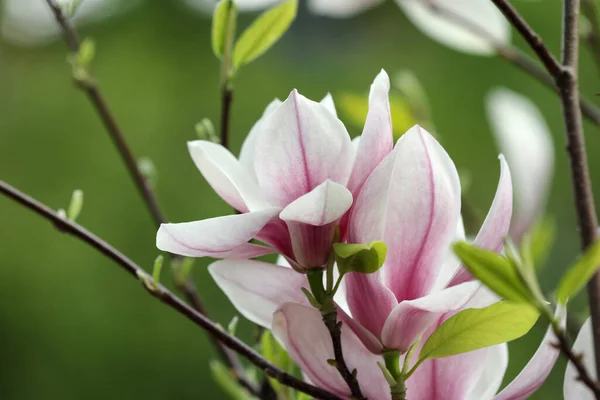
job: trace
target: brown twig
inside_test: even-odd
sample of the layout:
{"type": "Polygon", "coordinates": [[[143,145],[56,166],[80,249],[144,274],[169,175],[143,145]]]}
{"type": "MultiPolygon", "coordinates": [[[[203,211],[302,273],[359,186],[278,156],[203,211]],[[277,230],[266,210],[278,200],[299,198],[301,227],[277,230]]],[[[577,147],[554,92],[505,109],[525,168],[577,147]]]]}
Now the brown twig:
{"type": "MultiPolygon", "coordinates": [[[[553,56],[540,38],[507,0],[492,0],[498,8],[520,33],[544,64],[559,90],[565,123],[565,130],[576,209],[582,247],[584,250],[596,240],[598,224],[589,174],[583,129],[578,84],[579,33],[578,28],[580,5],[580,0],[563,0],[563,20],[562,55],[560,64],[553,56]]],[[[588,284],[588,293],[593,330],[596,370],[600,372],[600,275],[596,274],[588,284]]],[[[572,352],[564,337],[565,342],[560,345],[564,353],[577,368],[582,378],[587,373],[584,366],[572,352]]],[[[599,399],[598,383],[588,379],[586,383],[599,399]]]]}
{"type": "Polygon", "coordinates": [[[229,129],[230,121],[231,107],[233,99],[233,90],[230,85],[226,83],[222,90],[222,98],[221,121],[220,138],[222,147],[228,148],[229,129]]]}
{"type": "MultiPolygon", "coordinates": [[[[86,94],[97,111],[104,125],[128,170],[152,216],[156,227],[167,221],[148,182],[139,169],[134,155],[127,143],[124,135],[95,81],[88,70],[87,78],[78,85],[86,94]]],[[[79,51],[81,44],[77,33],[69,22],[60,6],[53,0],[46,1],[63,33],[64,39],[71,52],[76,55],[79,51]]],[[[220,342],[213,340],[213,344],[219,354],[226,363],[240,384],[245,387],[253,393],[257,393],[257,389],[245,378],[243,367],[235,353],[224,347],[220,342]]],[[[190,304],[203,315],[208,315],[194,283],[190,279],[182,281],[175,280],[176,287],[183,293],[190,304]]]]}
{"type": "MultiPolygon", "coordinates": [[[[559,92],[553,78],[542,67],[526,54],[515,47],[510,45],[498,42],[490,32],[485,27],[473,22],[472,21],[433,2],[426,2],[432,12],[436,13],[439,16],[464,28],[489,43],[500,57],[506,61],[516,66],[534,78],[540,83],[557,92],[559,92]]],[[[583,114],[593,123],[600,126],[600,110],[593,104],[580,96],[580,103],[583,114]]]]}
{"type": "Polygon", "coordinates": [[[151,276],[135,263],[106,242],[76,223],[60,216],[52,209],[4,182],[0,180],[0,193],[1,193],[53,223],[60,231],[80,239],[120,266],[134,277],[142,282],[149,293],[162,302],[186,317],[207,332],[215,339],[244,357],[267,374],[281,383],[319,399],[330,400],[342,400],[338,397],[327,391],[307,383],[287,373],[271,363],[250,347],[237,338],[231,335],[210,319],[187,304],[159,283],[153,281],[151,276]]]}

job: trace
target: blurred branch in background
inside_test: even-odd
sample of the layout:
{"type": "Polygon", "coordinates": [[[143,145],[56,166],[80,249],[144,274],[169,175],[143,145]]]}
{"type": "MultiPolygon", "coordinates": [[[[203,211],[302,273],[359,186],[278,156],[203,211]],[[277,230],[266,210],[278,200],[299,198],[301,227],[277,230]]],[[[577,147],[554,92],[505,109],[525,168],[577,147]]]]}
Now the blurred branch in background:
{"type": "Polygon", "coordinates": [[[599,9],[595,0],[583,0],[581,6],[582,14],[585,18],[588,24],[583,33],[583,36],[587,43],[590,51],[596,63],[598,69],[600,70],[600,30],[599,9]]]}
{"type": "MultiPolygon", "coordinates": [[[[93,52],[85,42],[81,42],[76,32],[68,20],[60,5],[53,0],[46,1],[63,33],[64,39],[71,53],[71,60],[74,70],[74,78],[79,87],[86,93],[99,115],[106,129],[114,143],[127,169],[150,212],[157,227],[162,223],[167,222],[166,216],[161,209],[149,183],[140,169],[133,153],[128,144],[122,131],[91,74],[87,65],[93,56],[93,52]]],[[[234,377],[247,389],[255,395],[258,391],[251,382],[246,379],[243,366],[235,353],[223,346],[223,344],[211,336],[218,352],[231,370],[234,377]]],[[[207,316],[207,311],[193,281],[185,276],[183,280],[175,277],[174,281],[176,286],[186,297],[188,301],[200,314],[207,316]]]]}
{"type": "MultiPolygon", "coordinates": [[[[451,22],[463,27],[489,42],[495,49],[498,55],[508,62],[518,67],[530,75],[544,85],[558,92],[559,90],[552,76],[547,72],[529,56],[525,53],[513,46],[498,42],[485,28],[472,22],[460,15],[431,2],[425,2],[431,10],[431,11],[451,22]]],[[[600,126],[600,110],[592,103],[580,96],[580,104],[581,110],[586,117],[595,124],[600,126]]],[[[546,59],[547,62],[551,60],[546,59]]]]}
{"type": "MultiPolygon", "coordinates": [[[[590,179],[584,138],[578,85],[579,37],[579,24],[580,0],[563,0],[563,21],[562,58],[560,62],[554,57],[537,33],[533,30],[512,5],[506,0],[492,0],[507,19],[518,31],[542,62],[554,80],[559,90],[565,124],[565,133],[570,164],[571,177],[574,195],[582,248],[585,250],[596,241],[598,225],[590,179]]],[[[588,284],[588,296],[593,329],[593,339],[595,350],[595,370],[600,371],[600,276],[597,272],[588,284]]],[[[594,391],[596,398],[600,399],[599,391],[594,391]]],[[[593,390],[593,386],[587,385],[593,390]]]]}
{"type": "Polygon", "coordinates": [[[336,395],[305,382],[287,373],[267,360],[248,345],[226,331],[206,316],[189,306],[165,287],[155,280],[138,265],[107,243],[78,224],[62,216],[45,205],[30,197],[4,182],[0,180],[0,193],[33,211],[42,217],[52,222],[60,231],[73,236],[83,241],[97,250],[105,256],[115,262],[137,279],[141,281],[144,287],[151,295],[186,317],[207,332],[215,340],[242,355],[267,375],[285,385],[312,396],[317,399],[330,400],[341,400],[336,395]]]}

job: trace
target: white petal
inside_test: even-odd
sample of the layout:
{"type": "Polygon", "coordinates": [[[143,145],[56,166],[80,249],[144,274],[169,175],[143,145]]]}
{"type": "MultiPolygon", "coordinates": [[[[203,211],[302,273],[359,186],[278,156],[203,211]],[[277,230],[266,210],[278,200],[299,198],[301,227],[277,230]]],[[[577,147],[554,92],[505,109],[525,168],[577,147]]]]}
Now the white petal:
{"type": "Polygon", "coordinates": [[[499,44],[507,44],[510,40],[510,26],[502,14],[490,0],[396,0],[396,2],[404,12],[412,23],[425,34],[431,38],[455,50],[478,55],[490,55],[496,53],[489,40],[478,33],[474,33],[462,24],[440,15],[445,12],[463,20],[484,30],[499,44]],[[435,8],[426,3],[430,2],[435,8]],[[443,10],[438,13],[435,9],[443,10]]]}
{"type": "MultiPolygon", "coordinates": [[[[582,360],[584,365],[593,378],[597,378],[595,360],[594,346],[592,332],[591,318],[588,318],[578,334],[573,346],[573,349],[576,354],[583,354],[582,360]]],[[[579,374],[570,362],[567,366],[564,379],[564,398],[567,400],[595,400],[595,397],[587,386],[577,379],[579,374]]]]}
{"type": "Polygon", "coordinates": [[[334,114],[333,115],[337,117],[337,113],[334,101],[332,95],[328,92],[325,97],[319,102],[334,114]]]}
{"type": "Polygon", "coordinates": [[[219,144],[208,141],[200,140],[188,142],[188,148],[191,156],[195,164],[209,184],[217,193],[222,198],[235,209],[241,212],[253,211],[263,209],[269,207],[269,203],[262,195],[254,176],[248,174],[248,172],[228,150],[219,144]]]}
{"type": "Polygon", "coordinates": [[[353,159],[353,152],[349,136],[343,124],[323,105],[309,100],[294,90],[287,99],[272,112],[267,115],[261,126],[256,141],[255,168],[259,184],[269,199],[275,204],[285,206],[301,196],[309,192],[328,179],[341,184],[346,184],[351,170],[353,159]]]}
{"type": "Polygon", "coordinates": [[[487,109],[492,129],[502,153],[504,153],[511,170],[515,189],[516,211],[511,233],[517,242],[523,234],[527,232],[535,220],[543,213],[546,203],[553,173],[554,157],[554,152],[551,134],[549,129],[537,107],[528,99],[514,92],[504,89],[496,89],[490,93],[487,99],[487,109]]]}
{"type": "Polygon", "coordinates": [[[500,387],[508,365],[508,347],[506,343],[502,343],[488,348],[483,371],[469,397],[467,400],[491,400],[500,387]]]}
{"type": "Polygon", "coordinates": [[[318,15],[336,18],[348,18],[360,13],[367,9],[383,2],[383,0],[308,0],[308,6],[310,11],[318,15]]]}
{"type": "Polygon", "coordinates": [[[271,208],[265,210],[237,215],[233,215],[183,223],[166,223],[161,225],[157,233],[156,245],[160,250],[182,255],[194,257],[203,257],[207,256],[222,257],[240,246],[244,246],[251,239],[273,218],[279,213],[280,209],[276,208],[271,208]]]}
{"type": "Polygon", "coordinates": [[[221,260],[209,265],[209,272],[217,284],[241,314],[252,322],[269,329],[271,328],[273,313],[286,302],[290,302],[309,305],[300,288],[310,289],[305,275],[296,272],[290,268],[263,262],[251,260],[221,260]]]}

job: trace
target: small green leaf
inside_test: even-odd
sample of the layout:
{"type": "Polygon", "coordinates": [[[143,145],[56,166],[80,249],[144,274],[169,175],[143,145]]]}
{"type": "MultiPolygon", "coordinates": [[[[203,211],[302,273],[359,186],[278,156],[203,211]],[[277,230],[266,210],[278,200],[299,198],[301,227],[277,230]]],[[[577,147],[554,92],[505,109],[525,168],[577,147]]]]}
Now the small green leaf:
{"type": "Polygon", "coordinates": [[[212,27],[212,46],[215,57],[220,58],[224,55],[228,41],[232,40],[234,34],[237,15],[237,8],[233,0],[221,0],[217,5],[213,14],[212,27]]]}
{"type": "Polygon", "coordinates": [[[460,312],[448,319],[433,332],[425,343],[420,354],[419,361],[427,359],[441,358],[459,354],[510,341],[525,335],[534,325],[539,315],[538,311],[529,305],[502,301],[484,308],[478,309],[467,309],[460,312]]]}
{"type": "Polygon", "coordinates": [[[261,14],[241,35],[235,46],[233,54],[233,61],[234,69],[236,70],[243,65],[252,61],[264,53],[286,32],[296,16],[297,8],[297,0],[289,0],[261,14]]]}
{"type": "Polygon", "coordinates": [[[228,333],[233,336],[235,336],[239,319],[237,316],[234,316],[228,325],[228,333]]]}
{"type": "Polygon", "coordinates": [[[68,219],[72,221],[76,221],[82,210],[84,202],[84,196],[83,191],[79,190],[74,190],[72,194],[71,200],[68,209],[66,213],[68,219]]]}
{"type": "Polygon", "coordinates": [[[240,386],[240,385],[232,375],[229,369],[222,363],[216,360],[212,360],[210,363],[210,367],[213,378],[215,381],[228,396],[230,398],[234,400],[248,400],[252,398],[248,395],[246,390],[240,386]]]}
{"type": "Polygon", "coordinates": [[[518,302],[523,302],[534,304],[535,297],[522,278],[515,264],[493,252],[481,249],[465,242],[459,242],[454,245],[455,253],[472,275],[483,283],[501,297],[507,300],[518,302]]]}
{"type": "Polygon", "coordinates": [[[340,275],[350,272],[357,272],[367,274],[377,271],[383,264],[385,260],[387,251],[387,247],[385,243],[380,241],[376,241],[364,244],[357,244],[335,243],[333,247],[336,257],[336,261],[340,275]]]}
{"type": "Polygon", "coordinates": [[[87,69],[91,64],[95,56],[95,42],[90,38],[85,38],[81,43],[77,57],[79,62],[80,66],[87,69]]]}
{"type": "Polygon", "coordinates": [[[580,259],[565,272],[558,286],[557,295],[557,301],[561,304],[565,304],[569,298],[575,296],[579,291],[590,279],[600,266],[600,240],[594,243],[590,246],[588,248],[580,259]]]}
{"type": "Polygon", "coordinates": [[[158,177],[158,173],[156,167],[153,162],[149,157],[143,157],[138,160],[138,168],[150,186],[150,187],[155,188],[157,183],[158,177]]]}
{"type": "Polygon", "coordinates": [[[164,257],[160,254],[155,260],[153,267],[153,269],[152,278],[157,286],[160,282],[160,277],[164,260],[164,257]]]}

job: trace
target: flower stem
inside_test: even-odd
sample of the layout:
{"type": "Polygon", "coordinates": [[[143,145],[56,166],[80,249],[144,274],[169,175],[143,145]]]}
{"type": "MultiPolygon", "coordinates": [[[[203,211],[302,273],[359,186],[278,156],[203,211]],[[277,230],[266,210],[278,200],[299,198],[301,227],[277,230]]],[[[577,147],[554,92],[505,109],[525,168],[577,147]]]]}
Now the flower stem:
{"type": "Polygon", "coordinates": [[[390,391],[392,400],[406,400],[407,389],[405,383],[405,378],[400,368],[400,352],[396,351],[390,351],[385,353],[384,354],[384,358],[386,367],[388,371],[395,380],[395,384],[390,384],[390,391]]]}

